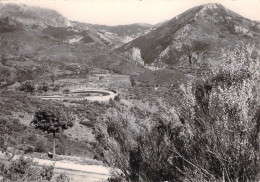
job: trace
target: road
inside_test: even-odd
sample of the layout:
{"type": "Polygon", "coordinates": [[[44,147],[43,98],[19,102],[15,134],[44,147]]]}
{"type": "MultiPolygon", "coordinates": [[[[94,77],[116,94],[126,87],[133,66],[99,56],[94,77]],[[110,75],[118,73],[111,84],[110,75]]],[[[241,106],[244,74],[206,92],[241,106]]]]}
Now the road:
{"type": "MultiPolygon", "coordinates": [[[[37,162],[36,167],[40,167],[44,165],[48,165],[46,166],[53,165],[55,162],[54,168],[54,175],[55,177],[65,172],[67,176],[72,180],[70,181],[81,182],[95,182],[104,180],[110,177],[110,172],[111,168],[105,166],[99,165],[90,165],[76,164],[72,162],[74,161],[56,161],[56,162],[50,160],[35,158],[33,158],[35,163],[36,162],[37,162]]],[[[7,158],[2,155],[0,155],[0,162],[3,163],[8,163],[7,158]]],[[[20,156],[21,155],[16,155],[13,159],[13,160],[19,158],[20,156]]]]}
{"type": "Polygon", "coordinates": [[[110,177],[109,175],[103,174],[92,173],[88,172],[78,171],[67,169],[59,169],[55,168],[54,173],[55,173],[54,177],[58,176],[58,175],[63,173],[66,172],[66,175],[69,176],[71,182],[75,181],[76,182],[95,182],[104,180],[110,177]]]}
{"type": "Polygon", "coordinates": [[[116,91],[109,90],[103,89],[90,89],[84,88],[86,89],[73,90],[66,94],[57,94],[41,96],[35,96],[42,99],[51,100],[85,100],[103,102],[107,102],[114,99],[118,94],[116,91]],[[88,94],[92,94],[95,93],[98,95],[86,95],[88,94]]]}

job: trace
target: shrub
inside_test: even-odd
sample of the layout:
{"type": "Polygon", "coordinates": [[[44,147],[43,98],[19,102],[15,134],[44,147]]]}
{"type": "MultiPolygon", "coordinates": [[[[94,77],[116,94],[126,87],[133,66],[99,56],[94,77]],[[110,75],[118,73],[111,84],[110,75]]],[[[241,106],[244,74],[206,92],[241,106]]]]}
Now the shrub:
{"type": "Polygon", "coordinates": [[[57,149],[57,154],[60,155],[65,155],[66,153],[66,149],[63,143],[59,143],[61,144],[58,144],[57,149]]]}
{"type": "Polygon", "coordinates": [[[67,173],[63,173],[61,174],[55,178],[55,182],[70,182],[70,178],[65,174],[67,173]]]}
{"type": "Polygon", "coordinates": [[[132,87],[135,87],[136,85],[136,83],[133,77],[134,76],[130,76],[130,82],[132,87]]]}
{"type": "Polygon", "coordinates": [[[8,121],[5,119],[0,118],[0,151],[2,152],[6,152],[7,148],[7,134],[11,133],[10,132],[10,130],[7,126],[8,121]]]}
{"type": "Polygon", "coordinates": [[[21,84],[20,87],[17,88],[21,91],[23,91],[28,93],[32,93],[31,94],[35,92],[35,87],[32,82],[26,81],[26,82],[21,84]]]}
{"type": "Polygon", "coordinates": [[[37,89],[38,92],[40,93],[47,92],[49,90],[49,86],[44,82],[43,84],[38,86],[37,89]]]}
{"type": "Polygon", "coordinates": [[[42,168],[42,169],[40,173],[41,179],[44,180],[50,181],[52,178],[54,174],[54,166],[50,165],[52,166],[45,166],[45,164],[42,168]]]}
{"type": "Polygon", "coordinates": [[[102,119],[107,122],[105,126],[100,126],[103,135],[99,134],[99,142],[104,152],[99,155],[103,155],[108,163],[118,168],[124,173],[126,180],[131,181],[258,181],[257,177],[260,170],[259,145],[260,127],[260,106],[258,102],[260,90],[259,86],[260,78],[260,62],[259,58],[253,60],[249,57],[251,48],[250,46],[245,49],[237,49],[224,55],[227,61],[215,71],[212,77],[200,82],[193,81],[180,86],[180,99],[176,106],[169,110],[162,110],[159,117],[153,119],[149,119],[149,124],[141,123],[140,129],[134,127],[137,119],[133,119],[130,114],[122,113],[109,110],[102,119]],[[215,78],[224,75],[226,79],[221,81],[215,78]],[[108,147],[108,151],[103,149],[108,147]]]}
{"type": "Polygon", "coordinates": [[[59,91],[60,87],[59,85],[55,85],[52,89],[52,91],[59,91]]]}
{"type": "Polygon", "coordinates": [[[120,99],[119,95],[116,95],[114,99],[115,100],[119,102],[120,100],[120,99]]]}
{"type": "Polygon", "coordinates": [[[68,89],[64,89],[63,92],[65,94],[67,94],[71,91],[68,89]]]}
{"type": "Polygon", "coordinates": [[[116,176],[113,176],[107,179],[107,182],[122,182],[126,181],[123,176],[119,175],[114,175],[116,176]]]}
{"type": "Polygon", "coordinates": [[[44,153],[46,153],[48,151],[47,146],[44,141],[45,140],[41,140],[37,141],[35,149],[35,152],[44,153]]]}
{"type": "Polygon", "coordinates": [[[49,181],[51,180],[53,176],[53,172],[54,168],[53,166],[43,166],[42,169],[38,169],[35,167],[36,163],[32,161],[34,160],[32,159],[21,156],[21,157],[13,161],[8,165],[10,166],[4,165],[2,165],[0,172],[3,177],[3,181],[40,181],[45,180],[49,181]]]}
{"type": "Polygon", "coordinates": [[[22,156],[16,160],[15,160],[10,163],[9,167],[4,169],[3,177],[6,179],[12,180],[14,181],[18,181],[22,179],[27,179],[28,181],[32,181],[36,179],[37,177],[37,171],[31,166],[35,165],[35,164],[31,158],[26,158],[22,156]]]}

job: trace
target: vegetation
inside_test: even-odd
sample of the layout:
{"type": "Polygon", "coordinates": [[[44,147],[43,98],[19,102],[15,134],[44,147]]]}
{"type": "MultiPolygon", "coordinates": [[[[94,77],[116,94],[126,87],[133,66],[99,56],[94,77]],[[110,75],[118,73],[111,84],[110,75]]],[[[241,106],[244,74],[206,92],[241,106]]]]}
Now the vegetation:
{"type": "Polygon", "coordinates": [[[258,84],[260,80],[259,69],[259,58],[252,60],[251,55],[253,48],[249,46],[246,49],[238,48],[223,55],[227,61],[218,69],[214,71],[214,76],[201,82],[193,81],[181,86],[181,93],[178,105],[161,114],[156,117],[149,119],[149,123],[145,123],[128,112],[122,112],[116,109],[109,110],[102,118],[106,123],[98,127],[104,132],[97,134],[97,139],[103,148],[98,150],[108,163],[120,169],[124,173],[124,178],[128,181],[246,181],[256,181],[260,169],[259,150],[259,121],[260,116],[258,99],[259,88],[258,84]]]}
{"type": "Polygon", "coordinates": [[[40,169],[39,169],[35,167],[36,163],[32,161],[34,160],[32,159],[21,156],[21,157],[17,159],[12,161],[8,166],[6,165],[2,166],[0,173],[3,177],[3,181],[49,181],[52,179],[53,175],[53,171],[54,167],[52,166],[44,166],[40,169]]]}
{"type": "Polygon", "coordinates": [[[21,157],[17,159],[12,161],[9,165],[2,165],[0,169],[0,173],[3,177],[2,181],[8,182],[17,181],[27,181],[44,182],[48,181],[61,182],[69,182],[70,180],[68,176],[64,173],[63,173],[58,176],[54,178],[54,166],[45,166],[45,165],[40,168],[36,167],[37,162],[34,162],[32,158],[29,158],[22,156],[21,157]]]}
{"type": "Polygon", "coordinates": [[[54,107],[54,108],[45,109],[37,111],[33,120],[31,123],[36,126],[35,127],[35,128],[44,132],[51,133],[53,136],[53,158],[55,161],[55,156],[56,138],[56,134],[63,131],[64,130],[68,129],[68,127],[72,127],[73,125],[71,121],[67,121],[61,114],[61,113],[58,108],[54,107]]]}
{"type": "Polygon", "coordinates": [[[30,82],[26,81],[25,83],[21,84],[19,88],[17,88],[21,91],[28,92],[26,93],[31,93],[31,94],[35,92],[35,86],[30,82]]]}
{"type": "Polygon", "coordinates": [[[65,173],[53,178],[53,166],[35,167],[35,163],[30,157],[48,158],[51,148],[57,156],[56,160],[64,159],[82,163],[104,164],[99,160],[119,170],[108,181],[112,182],[131,181],[259,181],[260,161],[259,145],[260,127],[259,82],[260,82],[258,53],[254,52],[252,46],[245,46],[245,42],[253,42],[259,47],[259,23],[244,18],[217,4],[194,7],[169,21],[152,28],[141,25],[127,25],[110,27],[73,22],[73,26],[68,26],[64,18],[52,11],[29,8],[6,4],[3,9],[0,28],[5,29],[1,33],[0,84],[0,151],[11,157],[6,161],[1,161],[0,174],[4,181],[70,181],[65,173]],[[81,99],[85,94],[72,98],[70,93],[83,87],[112,89],[121,94],[107,102],[93,102],[81,99]],[[145,66],[137,64],[131,59],[136,56],[132,48],[139,49],[145,66]],[[123,46],[121,36],[128,36],[132,38],[144,34],[123,46]],[[38,23],[29,27],[24,25],[29,19],[38,23]],[[16,160],[11,160],[16,154],[24,156],[16,160]],[[52,99],[40,97],[42,95],[53,95],[52,99]],[[59,99],[58,95],[66,95],[66,100],[59,99]],[[241,43],[243,46],[234,47],[235,43],[241,43]],[[89,157],[94,159],[81,160],[89,157]],[[211,70],[215,65],[216,69],[211,70]]]}

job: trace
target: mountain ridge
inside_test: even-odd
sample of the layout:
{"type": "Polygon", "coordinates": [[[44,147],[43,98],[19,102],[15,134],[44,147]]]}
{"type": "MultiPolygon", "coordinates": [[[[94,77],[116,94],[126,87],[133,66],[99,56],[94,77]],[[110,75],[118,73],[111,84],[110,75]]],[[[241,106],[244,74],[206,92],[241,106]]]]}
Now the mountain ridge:
{"type": "Polygon", "coordinates": [[[136,61],[136,58],[132,56],[132,52],[137,49],[139,49],[140,55],[138,60],[144,64],[151,65],[156,65],[160,67],[167,67],[181,64],[187,66],[192,61],[191,57],[204,63],[210,61],[207,59],[218,59],[217,55],[221,55],[220,51],[221,47],[225,49],[233,46],[230,44],[250,42],[255,42],[259,47],[259,42],[257,39],[260,34],[259,27],[259,23],[250,20],[226,8],[220,4],[213,3],[194,7],[173,18],[147,34],[139,37],[116,50],[122,52],[128,55],[131,60],[136,61]]]}

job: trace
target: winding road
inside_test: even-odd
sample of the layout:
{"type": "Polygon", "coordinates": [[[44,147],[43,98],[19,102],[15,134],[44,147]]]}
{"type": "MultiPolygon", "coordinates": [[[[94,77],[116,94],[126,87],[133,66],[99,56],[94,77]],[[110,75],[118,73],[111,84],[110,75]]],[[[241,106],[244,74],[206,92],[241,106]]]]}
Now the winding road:
{"type": "Polygon", "coordinates": [[[82,89],[78,90],[74,90],[64,94],[57,94],[41,96],[36,96],[39,98],[47,100],[86,100],[91,101],[106,102],[114,99],[118,94],[117,92],[113,90],[99,89],[82,89]]]}

